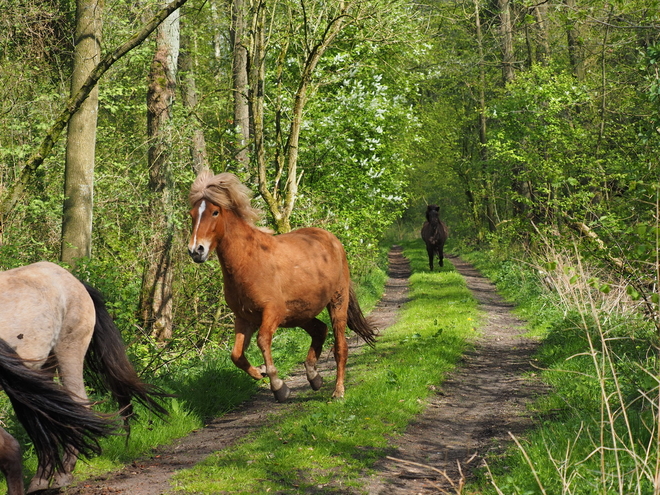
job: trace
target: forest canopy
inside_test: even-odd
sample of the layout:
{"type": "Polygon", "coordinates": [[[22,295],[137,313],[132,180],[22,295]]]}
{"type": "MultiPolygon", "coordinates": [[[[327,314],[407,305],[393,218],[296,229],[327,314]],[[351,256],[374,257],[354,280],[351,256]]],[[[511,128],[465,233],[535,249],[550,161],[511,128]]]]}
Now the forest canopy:
{"type": "MultiPolygon", "coordinates": [[[[364,273],[379,260],[379,244],[392,225],[418,233],[426,203],[438,203],[453,237],[471,245],[522,243],[531,247],[540,236],[580,236],[600,261],[613,266],[623,257],[637,293],[654,281],[658,214],[658,153],[660,102],[658,71],[660,9],[655,1],[608,2],[585,0],[544,1],[476,0],[415,2],[391,0],[325,2],[309,1],[187,0],[138,45],[120,56],[100,77],[91,140],[91,159],[72,156],[72,123],[32,172],[18,201],[1,214],[0,265],[4,269],[44,259],[64,261],[84,277],[100,284],[128,329],[159,338],[216,327],[223,318],[217,266],[194,267],[185,255],[188,187],[201,167],[236,173],[251,189],[268,225],[280,233],[302,226],[318,226],[333,231],[345,244],[355,276],[364,273]],[[64,187],[83,172],[71,172],[77,162],[89,177],[87,203],[80,203],[64,187]],[[69,228],[89,238],[89,252],[67,254],[69,228]],[[67,208],[79,207],[90,219],[90,227],[82,227],[67,208]],[[191,290],[213,280],[213,291],[191,290]],[[167,276],[158,278],[155,267],[166,265],[167,276]]],[[[3,12],[0,39],[0,193],[6,196],[19,180],[72,95],[72,80],[84,69],[76,54],[82,43],[81,28],[92,28],[97,51],[87,58],[101,60],[132,39],[168,5],[164,2],[12,0],[3,12]]]]}

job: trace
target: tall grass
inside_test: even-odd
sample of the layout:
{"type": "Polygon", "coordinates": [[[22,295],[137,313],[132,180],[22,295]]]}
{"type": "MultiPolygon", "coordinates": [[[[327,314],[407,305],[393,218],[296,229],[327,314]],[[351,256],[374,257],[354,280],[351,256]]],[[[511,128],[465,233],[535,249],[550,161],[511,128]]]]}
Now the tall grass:
{"type": "Polygon", "coordinates": [[[471,488],[475,492],[506,494],[546,493],[551,494],[643,494],[658,493],[659,456],[657,335],[654,326],[642,313],[637,303],[628,296],[625,280],[619,280],[587,263],[577,251],[557,250],[548,242],[544,257],[533,265],[511,262],[497,265],[482,255],[470,257],[504,287],[510,297],[521,304],[521,314],[533,315],[529,320],[545,337],[539,353],[543,378],[552,388],[552,393],[535,404],[539,427],[518,441],[505,459],[490,459],[488,468],[471,488]],[[510,282],[515,279],[525,281],[518,284],[510,282]],[[533,289],[518,290],[529,286],[533,289]]]}

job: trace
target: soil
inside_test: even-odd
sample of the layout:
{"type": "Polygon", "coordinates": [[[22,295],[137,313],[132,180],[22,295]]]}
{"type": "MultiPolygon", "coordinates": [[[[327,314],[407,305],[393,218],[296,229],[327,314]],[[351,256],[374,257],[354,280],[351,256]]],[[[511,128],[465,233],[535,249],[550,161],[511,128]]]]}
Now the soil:
{"type": "MultiPolygon", "coordinates": [[[[390,439],[391,454],[375,465],[375,474],[364,480],[369,494],[382,495],[441,493],[457,493],[464,480],[489,452],[502,450],[510,441],[509,431],[516,436],[531,425],[532,419],[525,406],[537,394],[543,392],[542,386],[530,377],[533,371],[530,361],[537,342],[522,337],[522,323],[511,314],[511,306],[502,300],[491,283],[460,258],[454,257],[450,261],[464,277],[485,316],[480,329],[482,333],[459,365],[430,400],[426,411],[413,422],[402,436],[390,439]]],[[[292,392],[292,400],[284,404],[275,402],[269,388],[260,389],[256,396],[232,412],[211,421],[203,428],[169,445],[155,449],[149,457],[134,462],[119,471],[81,481],[58,492],[68,495],[103,495],[107,494],[162,495],[171,491],[170,479],[178,471],[189,468],[212,453],[229,447],[249,432],[261,426],[273,412],[284,412],[296,402],[296,394],[310,388],[302,370],[286,380],[292,392]]],[[[389,255],[389,276],[384,296],[369,316],[383,332],[397,320],[400,307],[407,301],[409,266],[400,247],[394,246],[389,255]]],[[[334,361],[328,351],[319,362],[320,372],[332,378],[334,361]]],[[[349,354],[349,374],[350,370],[350,353],[358,351],[361,343],[352,339],[349,354]]]]}

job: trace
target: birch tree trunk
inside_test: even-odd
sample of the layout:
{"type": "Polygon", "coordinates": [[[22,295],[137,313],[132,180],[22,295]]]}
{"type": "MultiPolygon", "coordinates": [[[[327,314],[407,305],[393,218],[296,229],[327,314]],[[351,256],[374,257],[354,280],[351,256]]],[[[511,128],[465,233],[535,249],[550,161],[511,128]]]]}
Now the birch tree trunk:
{"type": "Polygon", "coordinates": [[[189,36],[185,36],[181,34],[181,48],[178,61],[181,93],[183,106],[191,116],[190,122],[193,127],[191,135],[190,150],[193,171],[197,174],[204,169],[208,168],[208,158],[206,142],[203,127],[199,125],[197,117],[197,107],[199,99],[196,85],[195,66],[190,46],[191,41],[189,36]]]}
{"type": "MultiPolygon", "coordinates": [[[[91,250],[94,174],[94,164],[98,107],[98,86],[94,85],[88,96],[69,120],[67,130],[67,141],[64,186],[64,198],[61,245],[61,261],[73,266],[78,259],[91,256],[91,250]]],[[[76,95],[99,62],[101,55],[102,12],[104,0],[78,0],[76,10],[76,25],[74,57],[71,84],[71,96],[76,95]]]]}
{"type": "Polygon", "coordinates": [[[513,30],[511,18],[511,11],[510,0],[498,0],[498,5],[500,12],[500,23],[502,54],[502,61],[503,79],[505,84],[512,82],[515,78],[514,63],[513,30]]]}
{"type": "Polygon", "coordinates": [[[152,256],[146,269],[143,283],[141,304],[143,317],[146,326],[150,327],[152,336],[157,340],[162,341],[172,337],[172,247],[175,228],[173,218],[170,150],[172,141],[171,130],[171,113],[175,95],[177,62],[179,54],[179,11],[176,11],[158,27],[156,39],[156,49],[150,70],[147,97],[147,128],[149,143],[148,157],[150,177],[149,185],[153,193],[150,215],[154,220],[152,244],[152,256]]]}
{"type": "Polygon", "coordinates": [[[250,120],[248,98],[248,54],[246,45],[245,28],[245,9],[244,0],[231,0],[232,19],[230,35],[233,55],[232,68],[233,90],[234,124],[236,137],[235,158],[238,163],[239,171],[249,174],[249,162],[248,145],[250,138],[250,120]]]}

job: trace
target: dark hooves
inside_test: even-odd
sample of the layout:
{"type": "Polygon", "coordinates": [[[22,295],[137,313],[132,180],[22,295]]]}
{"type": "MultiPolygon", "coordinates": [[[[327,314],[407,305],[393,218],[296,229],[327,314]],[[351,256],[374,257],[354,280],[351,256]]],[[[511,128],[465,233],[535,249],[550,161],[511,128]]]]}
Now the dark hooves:
{"type": "Polygon", "coordinates": [[[321,375],[317,374],[315,378],[311,380],[310,379],[310,384],[311,388],[315,391],[319,390],[322,387],[323,383],[323,379],[321,375]]]}
{"type": "Polygon", "coordinates": [[[290,394],[290,390],[286,384],[282,384],[281,388],[275,391],[273,391],[275,398],[278,402],[284,402],[289,398],[290,394]]]}

